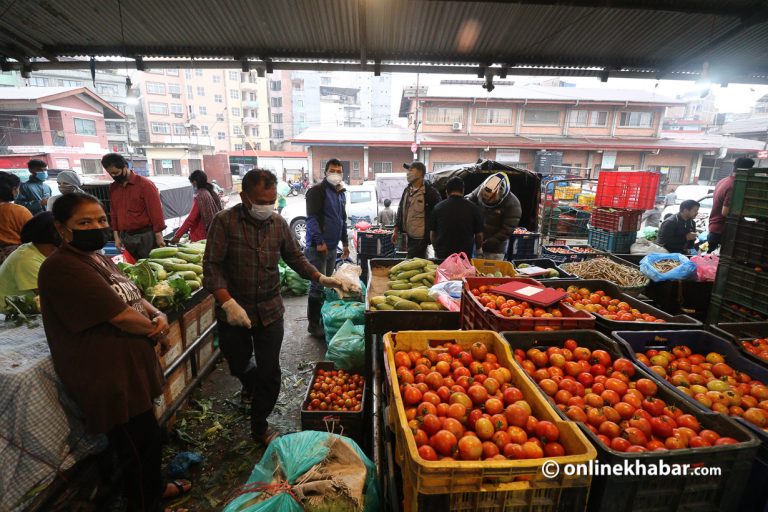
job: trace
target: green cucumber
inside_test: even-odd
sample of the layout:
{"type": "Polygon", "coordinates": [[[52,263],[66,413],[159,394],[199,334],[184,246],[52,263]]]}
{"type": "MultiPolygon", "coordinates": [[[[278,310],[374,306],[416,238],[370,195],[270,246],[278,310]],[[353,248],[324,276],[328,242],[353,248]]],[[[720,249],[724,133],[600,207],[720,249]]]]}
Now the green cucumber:
{"type": "Polygon", "coordinates": [[[159,247],[161,248],[156,248],[150,251],[149,255],[150,259],[162,259],[175,256],[179,251],[179,249],[174,247],[159,247]]]}

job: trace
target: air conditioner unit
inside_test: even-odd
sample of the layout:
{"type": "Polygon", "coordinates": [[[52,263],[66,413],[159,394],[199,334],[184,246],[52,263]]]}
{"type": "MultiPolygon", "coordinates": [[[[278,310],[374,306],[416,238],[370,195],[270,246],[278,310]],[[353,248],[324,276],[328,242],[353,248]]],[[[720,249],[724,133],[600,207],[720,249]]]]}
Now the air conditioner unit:
{"type": "Polygon", "coordinates": [[[454,122],[452,125],[452,126],[453,131],[458,131],[462,129],[462,123],[460,122],[454,122]]]}

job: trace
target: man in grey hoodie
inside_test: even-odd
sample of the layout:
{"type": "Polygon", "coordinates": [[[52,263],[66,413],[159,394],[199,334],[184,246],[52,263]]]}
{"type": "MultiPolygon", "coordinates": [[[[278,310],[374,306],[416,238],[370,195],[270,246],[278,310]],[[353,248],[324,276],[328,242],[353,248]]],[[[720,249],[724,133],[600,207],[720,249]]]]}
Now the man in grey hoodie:
{"type": "Polygon", "coordinates": [[[509,239],[518,225],[522,214],[521,204],[515,195],[511,192],[508,177],[503,173],[495,173],[487,178],[484,182],[466,197],[470,201],[479,206],[484,225],[483,236],[482,254],[476,254],[481,258],[499,260],[503,260],[508,248],[509,239]]]}

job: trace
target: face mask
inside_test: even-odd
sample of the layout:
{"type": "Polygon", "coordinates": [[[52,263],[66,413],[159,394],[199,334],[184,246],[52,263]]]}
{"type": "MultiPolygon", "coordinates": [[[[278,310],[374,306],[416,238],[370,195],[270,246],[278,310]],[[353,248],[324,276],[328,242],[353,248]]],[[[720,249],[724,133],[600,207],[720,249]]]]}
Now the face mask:
{"type": "Polygon", "coordinates": [[[112,179],[117,183],[123,183],[128,180],[128,176],[125,174],[121,174],[114,176],[113,174],[112,179]]]}
{"type": "Polygon", "coordinates": [[[97,228],[82,230],[71,230],[73,238],[69,243],[74,247],[85,252],[92,252],[102,249],[106,244],[109,239],[111,228],[107,227],[105,228],[97,228]]]}
{"type": "Polygon", "coordinates": [[[59,185],[59,191],[63,194],[73,193],[75,191],[75,187],[71,185],[59,185]]]}
{"type": "Polygon", "coordinates": [[[264,221],[268,219],[272,215],[273,211],[273,205],[257,205],[253,204],[255,205],[251,205],[249,212],[251,216],[255,219],[259,221],[264,221]]]}
{"type": "Polygon", "coordinates": [[[341,174],[335,173],[331,173],[326,176],[326,181],[327,179],[328,183],[334,186],[338,186],[342,182],[343,178],[341,174]]]}
{"type": "Polygon", "coordinates": [[[407,180],[409,184],[413,183],[418,180],[421,176],[420,172],[418,171],[408,171],[407,176],[407,180]]]}
{"type": "Polygon", "coordinates": [[[45,181],[48,177],[48,173],[47,171],[43,171],[41,172],[36,172],[35,175],[37,179],[41,181],[45,181]]]}

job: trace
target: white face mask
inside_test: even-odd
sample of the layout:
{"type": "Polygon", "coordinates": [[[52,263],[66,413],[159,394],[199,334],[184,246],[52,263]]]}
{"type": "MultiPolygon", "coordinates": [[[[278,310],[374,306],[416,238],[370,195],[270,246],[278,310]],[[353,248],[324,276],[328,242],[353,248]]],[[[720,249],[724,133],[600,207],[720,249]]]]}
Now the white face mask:
{"type": "Polygon", "coordinates": [[[272,215],[273,211],[273,205],[257,205],[253,204],[249,211],[250,215],[255,219],[259,221],[263,221],[268,219],[272,215]]]}
{"type": "Polygon", "coordinates": [[[413,183],[418,180],[421,176],[421,174],[418,170],[414,170],[412,171],[408,171],[407,174],[407,181],[409,184],[413,183]]]}
{"type": "Polygon", "coordinates": [[[342,182],[343,178],[341,174],[335,173],[330,173],[326,176],[326,181],[327,179],[328,183],[334,186],[338,186],[342,182]]]}

